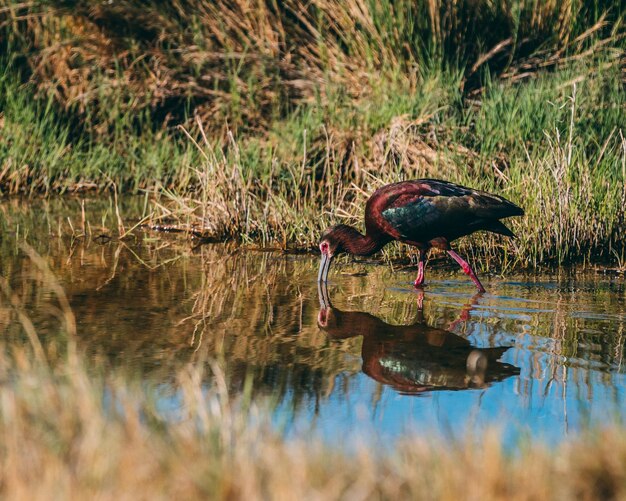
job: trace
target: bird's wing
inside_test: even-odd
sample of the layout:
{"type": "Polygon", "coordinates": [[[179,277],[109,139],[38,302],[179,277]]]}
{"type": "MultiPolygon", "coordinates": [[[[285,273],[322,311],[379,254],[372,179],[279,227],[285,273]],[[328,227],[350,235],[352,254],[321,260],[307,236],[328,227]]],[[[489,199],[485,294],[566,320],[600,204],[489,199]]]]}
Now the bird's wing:
{"type": "Polygon", "coordinates": [[[449,203],[452,208],[461,208],[470,212],[476,217],[487,219],[500,219],[512,216],[523,215],[524,211],[519,207],[501,196],[469,188],[446,181],[436,180],[420,180],[419,185],[419,193],[421,196],[439,198],[439,202],[435,201],[435,203],[449,203]]]}
{"type": "Polygon", "coordinates": [[[479,229],[488,229],[490,222],[506,217],[523,214],[522,209],[503,198],[498,196],[442,181],[430,181],[417,184],[412,188],[407,188],[394,197],[389,197],[386,206],[381,212],[384,220],[402,239],[423,242],[437,237],[456,236],[460,234],[468,234],[479,229]]]}
{"type": "Polygon", "coordinates": [[[367,232],[372,234],[382,232],[397,240],[407,239],[400,230],[399,221],[407,215],[404,208],[420,201],[427,195],[437,195],[430,188],[429,184],[414,181],[389,184],[376,191],[368,201],[366,208],[366,224],[367,232]]]}
{"type": "Polygon", "coordinates": [[[420,195],[408,201],[402,200],[383,211],[382,216],[393,228],[402,239],[413,240],[418,242],[427,240],[436,235],[438,227],[441,231],[453,221],[455,225],[459,218],[467,219],[462,210],[458,210],[458,203],[452,204],[438,196],[433,197],[420,195]]]}

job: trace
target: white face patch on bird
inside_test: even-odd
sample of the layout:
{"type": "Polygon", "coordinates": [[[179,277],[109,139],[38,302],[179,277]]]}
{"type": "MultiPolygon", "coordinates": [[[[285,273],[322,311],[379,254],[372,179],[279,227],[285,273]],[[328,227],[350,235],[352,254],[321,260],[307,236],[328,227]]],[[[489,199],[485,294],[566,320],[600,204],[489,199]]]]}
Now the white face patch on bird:
{"type": "Polygon", "coordinates": [[[325,240],[321,242],[319,247],[322,254],[328,254],[330,250],[330,245],[328,241],[326,240],[325,240]]]}

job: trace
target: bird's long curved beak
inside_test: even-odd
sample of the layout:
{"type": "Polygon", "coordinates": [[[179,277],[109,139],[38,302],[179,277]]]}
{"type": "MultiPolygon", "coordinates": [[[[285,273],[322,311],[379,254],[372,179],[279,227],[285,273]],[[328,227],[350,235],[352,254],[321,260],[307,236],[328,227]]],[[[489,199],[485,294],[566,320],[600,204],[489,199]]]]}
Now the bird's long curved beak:
{"type": "Polygon", "coordinates": [[[329,254],[322,253],[320,265],[318,275],[318,282],[327,282],[328,275],[333,256],[329,254]]]}

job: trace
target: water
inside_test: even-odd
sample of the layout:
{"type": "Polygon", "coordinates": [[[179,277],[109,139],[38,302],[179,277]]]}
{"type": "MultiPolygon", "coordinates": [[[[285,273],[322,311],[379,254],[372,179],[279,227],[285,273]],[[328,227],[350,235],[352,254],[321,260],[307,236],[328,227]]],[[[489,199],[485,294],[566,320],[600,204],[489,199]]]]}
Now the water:
{"type": "MultiPolygon", "coordinates": [[[[498,427],[509,445],[531,435],[552,444],[588,426],[624,421],[626,414],[624,343],[626,332],[626,288],[623,275],[568,270],[550,275],[513,275],[483,280],[489,294],[477,295],[471,281],[456,272],[429,269],[424,295],[412,289],[414,268],[399,269],[348,260],[334,264],[328,288],[317,289],[316,278],[318,257],[238,248],[227,244],[199,246],[181,237],[137,233],[121,242],[100,236],[108,233],[99,226],[116,226],[115,212],[110,200],[87,200],[83,224],[80,200],[12,201],[0,205],[2,274],[22,302],[48,352],[63,339],[55,293],[41,281],[41,273],[19,247],[26,241],[47,260],[66,293],[77,320],[80,349],[89,357],[93,371],[116,371],[156,389],[160,407],[175,413],[180,399],[173,384],[176,371],[190,363],[209,364],[215,360],[223,367],[230,394],[272,403],[275,428],[288,437],[318,435],[331,442],[369,439],[384,445],[407,433],[460,437],[498,427]],[[83,225],[91,237],[80,237],[83,225]]],[[[27,345],[29,341],[3,295],[0,310],[5,344],[27,345]]],[[[121,213],[138,216],[144,203],[139,199],[125,201],[121,213]]],[[[207,370],[206,388],[215,383],[207,370]]]]}

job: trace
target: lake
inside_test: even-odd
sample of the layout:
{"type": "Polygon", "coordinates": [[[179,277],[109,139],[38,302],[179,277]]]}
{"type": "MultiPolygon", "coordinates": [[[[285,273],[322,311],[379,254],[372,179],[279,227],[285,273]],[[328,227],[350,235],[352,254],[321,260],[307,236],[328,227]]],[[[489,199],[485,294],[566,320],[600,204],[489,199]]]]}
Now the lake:
{"type": "MultiPolygon", "coordinates": [[[[343,258],[334,264],[328,287],[318,287],[316,280],[319,257],[221,244],[200,245],[184,237],[139,230],[120,242],[102,227],[115,228],[118,220],[112,200],[69,198],[31,201],[9,200],[0,204],[2,274],[35,327],[48,357],[54,359],[65,339],[55,293],[22,248],[25,242],[43,256],[65,291],[77,323],[78,346],[89,361],[93,375],[113,371],[153,389],[159,407],[175,419],[181,402],[173,376],[188,363],[206,364],[206,389],[216,384],[211,367],[220,366],[230,396],[269,406],[275,428],[289,438],[318,435],[330,443],[357,443],[366,440],[388,447],[405,434],[479,437],[486,429],[499,429],[510,447],[531,436],[554,444],[588,426],[626,421],[626,380],[623,362],[626,331],[626,286],[623,274],[565,269],[550,273],[483,276],[488,293],[479,296],[470,280],[453,266],[428,268],[424,292],[414,290],[415,266],[395,267],[343,258]]],[[[6,346],[28,346],[29,339],[4,295],[0,303],[0,318],[6,346]]],[[[144,198],[123,199],[120,210],[129,228],[147,207],[144,198]]]]}

